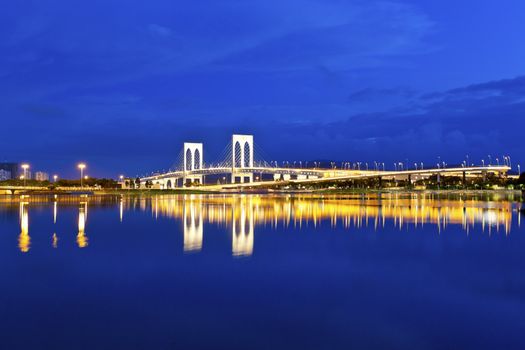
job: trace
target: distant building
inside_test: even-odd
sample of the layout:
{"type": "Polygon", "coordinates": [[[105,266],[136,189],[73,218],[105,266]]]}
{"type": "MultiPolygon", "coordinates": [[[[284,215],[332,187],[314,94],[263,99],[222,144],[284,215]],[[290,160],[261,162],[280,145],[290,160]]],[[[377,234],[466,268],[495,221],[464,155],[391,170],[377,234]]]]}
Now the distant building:
{"type": "Polygon", "coordinates": [[[19,174],[19,165],[18,163],[4,162],[5,163],[0,163],[0,170],[3,170],[10,173],[10,179],[14,179],[18,178],[19,174]]]}
{"type": "Polygon", "coordinates": [[[34,179],[38,181],[49,181],[49,174],[45,172],[40,171],[36,171],[35,174],[34,179]]]}
{"type": "Polygon", "coordinates": [[[6,170],[0,169],[0,181],[3,181],[11,179],[11,172],[6,170]]]}

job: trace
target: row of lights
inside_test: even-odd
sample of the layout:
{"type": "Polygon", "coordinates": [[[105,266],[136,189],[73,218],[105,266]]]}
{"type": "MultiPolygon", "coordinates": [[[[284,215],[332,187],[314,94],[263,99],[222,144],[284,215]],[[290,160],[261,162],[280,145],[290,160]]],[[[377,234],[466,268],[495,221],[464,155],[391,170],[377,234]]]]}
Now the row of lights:
{"type": "MultiPolygon", "coordinates": [[[[85,163],[79,163],[77,166],[80,171],[81,188],[82,186],[83,188],[83,179],[88,179],[88,176],[83,174],[85,168],[87,167],[85,163]]],[[[24,187],[26,184],[27,175],[27,171],[30,167],[30,164],[24,163],[20,166],[23,170],[23,174],[20,178],[24,180],[24,187]]],[[[57,176],[56,174],[52,176],[55,183],[58,179],[58,175],[57,176]]]]}

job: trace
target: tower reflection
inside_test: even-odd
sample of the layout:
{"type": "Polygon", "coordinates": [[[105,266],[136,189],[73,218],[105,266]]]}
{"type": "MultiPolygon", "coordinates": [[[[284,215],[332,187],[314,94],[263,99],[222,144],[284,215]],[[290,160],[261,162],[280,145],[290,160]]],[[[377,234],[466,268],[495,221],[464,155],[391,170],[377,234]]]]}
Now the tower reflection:
{"type": "Polygon", "coordinates": [[[494,231],[509,234],[512,226],[513,207],[511,201],[491,201],[472,199],[445,198],[429,195],[406,195],[387,194],[383,195],[313,196],[229,195],[204,195],[160,196],[140,202],[140,209],[145,210],[150,207],[154,217],[163,216],[182,219],[184,223],[184,251],[198,251],[202,250],[203,222],[230,227],[232,240],[232,256],[247,256],[253,253],[255,228],[260,225],[269,226],[273,229],[293,226],[296,230],[309,227],[318,228],[328,224],[331,228],[358,229],[369,227],[377,231],[390,225],[400,230],[409,228],[419,229],[429,225],[435,226],[436,232],[440,233],[451,225],[458,225],[468,234],[476,226],[481,227],[482,231],[490,234],[494,231]]]}
{"type": "Polygon", "coordinates": [[[242,196],[234,201],[231,209],[232,213],[232,256],[247,256],[252,255],[254,242],[254,213],[253,198],[242,196]]]}
{"type": "MultiPolygon", "coordinates": [[[[184,252],[202,252],[205,224],[221,227],[231,234],[231,252],[233,256],[249,256],[253,254],[255,241],[254,232],[259,227],[276,230],[291,228],[295,230],[308,229],[339,228],[350,232],[362,229],[379,231],[393,227],[399,230],[415,230],[422,229],[440,234],[452,226],[461,227],[467,236],[474,229],[479,233],[510,235],[513,223],[519,228],[521,222],[520,203],[506,197],[493,196],[489,198],[463,195],[443,196],[432,194],[392,194],[350,195],[269,195],[243,194],[128,196],[111,197],[95,196],[61,196],[53,198],[20,196],[20,201],[4,205],[5,210],[11,210],[14,216],[18,210],[20,229],[17,246],[21,252],[28,252],[31,247],[28,212],[29,205],[38,205],[43,201],[53,206],[52,213],[53,224],[57,222],[58,207],[72,205],[78,208],[78,229],[75,242],[79,248],[86,248],[89,242],[86,232],[88,205],[113,205],[118,209],[120,222],[128,210],[139,210],[151,212],[153,218],[166,217],[178,219],[182,223],[184,252]]],[[[58,247],[58,237],[55,231],[52,236],[52,247],[58,247]]]]}
{"type": "Polygon", "coordinates": [[[200,199],[196,199],[194,195],[184,196],[183,214],[184,228],[184,252],[197,252],[202,249],[203,233],[202,201],[200,199]]]}

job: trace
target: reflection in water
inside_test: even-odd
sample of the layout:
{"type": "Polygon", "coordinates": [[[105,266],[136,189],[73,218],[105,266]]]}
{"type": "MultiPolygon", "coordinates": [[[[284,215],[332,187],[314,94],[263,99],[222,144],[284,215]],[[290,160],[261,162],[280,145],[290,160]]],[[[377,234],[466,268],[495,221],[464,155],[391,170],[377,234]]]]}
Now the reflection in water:
{"type": "Polygon", "coordinates": [[[253,211],[254,213],[253,198],[251,197],[240,197],[232,207],[232,254],[235,256],[247,256],[252,255],[253,251],[254,237],[254,218],[253,211]]]}
{"type": "Polygon", "coordinates": [[[27,202],[20,202],[20,215],[19,213],[21,230],[18,241],[18,245],[21,252],[25,253],[29,251],[30,247],[30,238],[28,230],[29,228],[29,220],[28,215],[27,202]]]}
{"type": "Polygon", "coordinates": [[[84,248],[88,246],[88,238],[85,234],[85,227],[87,219],[87,202],[82,202],[79,208],[78,223],[78,225],[77,244],[79,248],[84,248]]]}
{"type": "Polygon", "coordinates": [[[190,196],[191,200],[184,201],[184,208],[183,206],[184,214],[183,213],[184,221],[184,252],[197,252],[202,249],[203,233],[203,226],[202,207],[201,203],[196,203],[194,200],[194,196],[190,196]]]}
{"type": "MultiPolygon", "coordinates": [[[[401,195],[394,194],[333,196],[315,195],[224,195],[185,195],[134,197],[81,197],[79,206],[78,197],[64,196],[53,199],[53,223],[57,221],[57,204],[78,206],[78,233],[75,239],[79,248],[88,247],[88,238],[85,233],[88,210],[88,201],[91,205],[118,204],[120,221],[123,221],[124,211],[137,208],[150,212],[156,219],[160,216],[178,219],[183,223],[184,244],[183,248],[185,252],[197,252],[202,251],[204,224],[211,224],[225,227],[231,234],[232,256],[248,256],[253,254],[254,244],[254,232],[257,226],[264,226],[272,229],[287,228],[299,229],[304,228],[341,227],[345,229],[358,229],[366,227],[377,230],[390,226],[400,229],[418,229],[431,225],[435,228],[435,232],[440,233],[452,225],[460,226],[468,234],[476,227],[489,234],[501,232],[508,235],[512,229],[513,215],[521,205],[509,200],[491,200],[460,196],[445,198],[433,194],[401,195]]],[[[37,199],[31,197],[20,197],[19,208],[20,233],[18,239],[18,246],[21,252],[28,252],[30,248],[28,205],[37,199]]],[[[52,245],[55,249],[58,245],[57,233],[52,235],[52,245]]],[[[521,225],[521,216],[517,215],[516,225],[521,225]]]]}
{"type": "Polygon", "coordinates": [[[254,236],[254,227],[258,225],[269,226],[274,229],[281,227],[291,227],[298,229],[311,226],[317,228],[328,224],[331,228],[342,227],[346,229],[354,228],[373,227],[376,231],[389,225],[399,229],[422,228],[426,225],[434,225],[438,234],[451,225],[460,225],[467,234],[477,225],[490,235],[494,231],[509,234],[512,226],[513,205],[510,201],[489,202],[472,199],[444,199],[427,195],[416,195],[404,196],[388,195],[338,197],[332,196],[313,196],[221,195],[203,196],[195,195],[173,196],[159,196],[154,199],[148,198],[139,199],[138,204],[142,210],[151,210],[157,218],[160,215],[184,220],[184,250],[200,250],[202,246],[202,222],[224,225],[232,230],[232,255],[237,256],[245,256],[253,254],[254,236]]]}
{"type": "Polygon", "coordinates": [[[123,200],[124,199],[120,198],[119,206],[120,222],[123,222],[123,200]]]}
{"type": "Polygon", "coordinates": [[[57,248],[58,246],[58,238],[56,234],[57,233],[53,233],[52,240],[52,246],[53,248],[57,248]]]}

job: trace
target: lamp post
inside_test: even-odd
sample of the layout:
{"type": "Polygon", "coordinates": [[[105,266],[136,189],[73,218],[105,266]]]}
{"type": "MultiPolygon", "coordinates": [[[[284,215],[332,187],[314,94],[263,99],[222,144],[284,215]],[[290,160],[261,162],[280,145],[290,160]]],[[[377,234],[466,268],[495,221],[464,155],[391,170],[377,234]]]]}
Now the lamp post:
{"type": "Polygon", "coordinates": [[[54,182],[56,183],[58,178],[58,175],[53,175],[54,182]]]}
{"type": "Polygon", "coordinates": [[[79,162],[78,167],[80,170],[80,174],[81,188],[83,188],[83,172],[86,167],[86,164],[82,163],[80,163],[79,162]]]}
{"type": "Polygon", "coordinates": [[[21,166],[23,170],[24,188],[26,185],[27,173],[27,169],[30,167],[29,164],[22,164],[21,166]]]}

